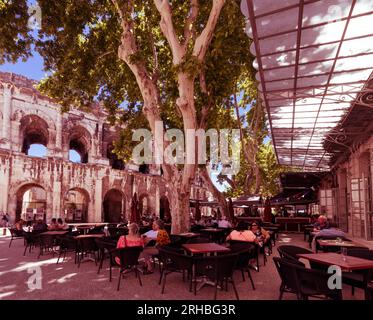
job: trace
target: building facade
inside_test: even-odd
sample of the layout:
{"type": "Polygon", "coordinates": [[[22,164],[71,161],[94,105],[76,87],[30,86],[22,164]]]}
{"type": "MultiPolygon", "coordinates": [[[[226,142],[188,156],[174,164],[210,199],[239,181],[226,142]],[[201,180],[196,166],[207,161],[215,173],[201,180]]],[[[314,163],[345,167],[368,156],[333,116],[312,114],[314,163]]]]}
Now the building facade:
{"type": "Polygon", "coordinates": [[[60,217],[72,222],[117,222],[130,217],[131,202],[135,192],[138,198],[140,208],[143,213],[154,213],[161,217],[169,203],[165,186],[159,167],[151,166],[145,169],[131,164],[125,164],[112,153],[113,145],[118,133],[118,128],[111,127],[106,121],[106,114],[98,105],[94,107],[92,112],[88,113],[73,109],[66,113],[60,113],[60,106],[36,90],[34,82],[22,76],[6,73],[0,73],[0,211],[9,213],[13,221],[39,215],[48,221],[53,217],[60,217]],[[34,145],[44,146],[47,153],[42,157],[29,156],[29,149],[34,145]],[[80,158],[79,163],[70,161],[72,149],[80,158]]]}

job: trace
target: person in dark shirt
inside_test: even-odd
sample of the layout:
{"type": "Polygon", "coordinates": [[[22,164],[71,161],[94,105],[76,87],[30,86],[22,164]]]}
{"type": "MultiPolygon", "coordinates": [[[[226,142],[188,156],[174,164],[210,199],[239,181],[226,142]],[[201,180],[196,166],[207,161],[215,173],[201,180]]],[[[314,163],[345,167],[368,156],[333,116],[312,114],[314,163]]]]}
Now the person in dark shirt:
{"type": "Polygon", "coordinates": [[[46,223],[41,219],[40,218],[34,226],[33,225],[33,230],[36,231],[47,231],[48,229],[48,227],[46,223]]]}

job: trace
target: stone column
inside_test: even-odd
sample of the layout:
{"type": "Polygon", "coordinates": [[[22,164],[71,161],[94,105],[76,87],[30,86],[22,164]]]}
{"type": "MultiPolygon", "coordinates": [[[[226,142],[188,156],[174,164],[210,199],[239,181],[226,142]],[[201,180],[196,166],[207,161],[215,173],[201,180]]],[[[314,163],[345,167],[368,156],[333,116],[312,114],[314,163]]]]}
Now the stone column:
{"type": "Polygon", "coordinates": [[[160,196],[159,187],[157,183],[155,193],[155,213],[158,218],[160,215],[160,196]]]}
{"type": "MultiPolygon", "coordinates": [[[[10,160],[9,158],[4,156],[5,157],[0,157],[0,191],[1,189],[0,196],[0,211],[7,212],[8,212],[10,216],[12,214],[7,210],[9,210],[8,205],[9,189],[10,167],[10,160]]],[[[14,215],[11,216],[13,222],[15,217],[15,213],[13,211],[14,215]]]]}
{"type": "Polygon", "coordinates": [[[103,220],[102,217],[102,201],[103,203],[102,194],[102,180],[103,179],[99,178],[95,181],[95,193],[94,191],[95,196],[93,200],[92,198],[93,207],[94,206],[93,210],[93,214],[91,218],[94,220],[88,222],[100,222],[103,220]]]}
{"type": "Polygon", "coordinates": [[[57,111],[56,131],[56,135],[55,152],[55,156],[58,157],[63,157],[62,142],[62,133],[63,127],[62,129],[63,123],[63,117],[60,111],[57,111]]]}
{"type": "Polygon", "coordinates": [[[54,217],[53,206],[53,190],[47,190],[46,193],[46,220],[48,224],[53,217],[54,217]]]}
{"type": "Polygon", "coordinates": [[[12,148],[11,147],[11,124],[12,102],[12,86],[8,84],[4,84],[3,87],[3,111],[2,134],[3,146],[8,149],[12,148]]]}

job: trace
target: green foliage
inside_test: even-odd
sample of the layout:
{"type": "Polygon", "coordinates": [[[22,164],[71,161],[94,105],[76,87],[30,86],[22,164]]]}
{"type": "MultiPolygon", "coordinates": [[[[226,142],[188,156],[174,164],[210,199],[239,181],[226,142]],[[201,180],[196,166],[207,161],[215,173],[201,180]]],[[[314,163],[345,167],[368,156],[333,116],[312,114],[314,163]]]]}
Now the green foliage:
{"type": "Polygon", "coordinates": [[[15,63],[20,57],[24,61],[31,56],[31,46],[33,39],[31,31],[27,25],[29,16],[27,11],[28,7],[25,0],[0,0],[0,64],[7,62],[11,62],[15,63]]]}

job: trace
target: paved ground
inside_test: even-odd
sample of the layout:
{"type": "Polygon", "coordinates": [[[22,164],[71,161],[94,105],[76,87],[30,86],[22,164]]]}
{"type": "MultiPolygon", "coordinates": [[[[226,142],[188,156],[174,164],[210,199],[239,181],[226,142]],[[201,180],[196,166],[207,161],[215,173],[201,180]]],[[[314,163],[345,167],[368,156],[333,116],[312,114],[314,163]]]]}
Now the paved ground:
{"type": "MultiPolygon", "coordinates": [[[[141,288],[133,273],[126,275],[122,282],[120,291],[116,292],[117,276],[117,270],[114,270],[114,277],[113,282],[109,283],[109,274],[106,261],[105,267],[98,276],[97,269],[94,263],[89,261],[82,263],[80,269],[75,265],[71,254],[63,263],[56,264],[57,259],[50,254],[43,256],[38,261],[37,257],[38,249],[23,256],[23,240],[13,241],[11,248],[8,248],[9,237],[0,237],[0,299],[68,299],[72,300],[87,299],[96,299],[100,300],[111,299],[120,299],[129,300],[133,299],[154,300],[190,300],[199,299],[204,300],[213,298],[213,288],[208,286],[199,291],[196,296],[188,291],[187,283],[183,283],[180,274],[173,274],[168,276],[165,294],[161,295],[158,283],[159,273],[142,276],[143,284],[141,288]],[[40,267],[42,278],[41,289],[29,290],[28,282],[32,282],[36,266],[40,267]]],[[[271,257],[269,257],[267,266],[261,266],[260,272],[252,271],[256,291],[252,290],[249,280],[243,283],[240,272],[235,272],[235,280],[241,300],[274,300],[278,299],[280,280],[271,257]]],[[[289,243],[306,247],[307,244],[303,241],[303,235],[295,234],[281,234],[277,245],[289,243]]],[[[351,296],[348,285],[343,291],[344,299],[363,299],[363,291],[356,288],[355,296],[351,296]]],[[[218,299],[235,299],[231,286],[228,292],[218,291],[218,299]]],[[[292,294],[285,294],[284,299],[296,299],[292,294]]],[[[277,256],[277,251],[275,247],[273,256],[277,256]]]]}

